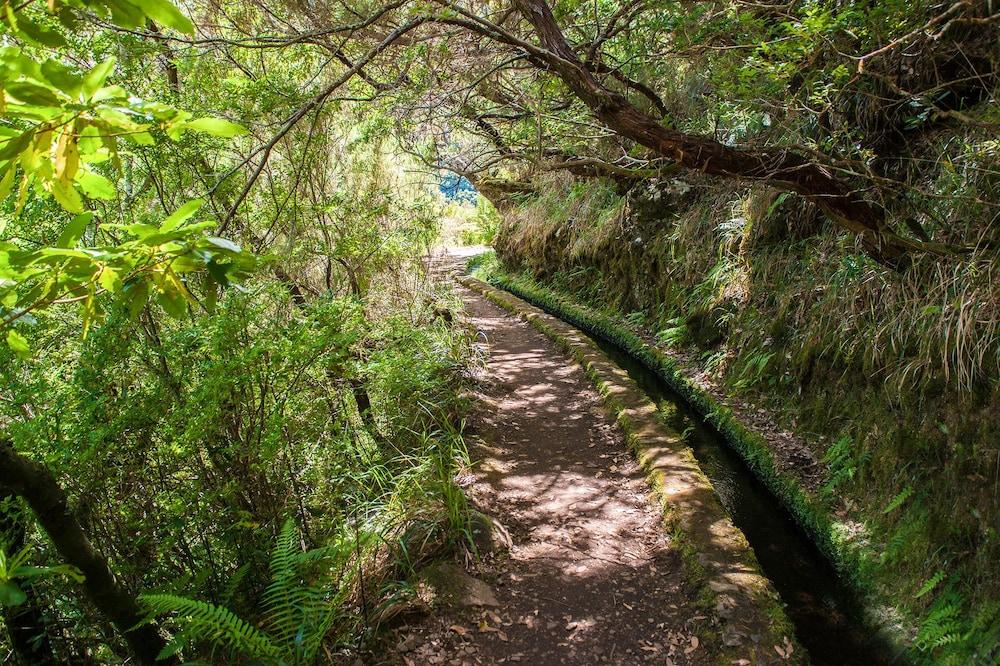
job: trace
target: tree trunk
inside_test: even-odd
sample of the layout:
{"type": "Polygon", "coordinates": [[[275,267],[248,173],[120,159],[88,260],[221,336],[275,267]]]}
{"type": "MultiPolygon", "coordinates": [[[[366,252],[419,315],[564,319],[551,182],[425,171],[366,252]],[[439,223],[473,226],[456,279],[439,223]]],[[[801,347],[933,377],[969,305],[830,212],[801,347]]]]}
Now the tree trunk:
{"type": "Polygon", "coordinates": [[[114,575],[105,556],[93,546],[70,507],[66,494],[47,468],[20,455],[9,442],[0,440],[0,485],[24,499],[66,563],[78,568],[85,577],[84,587],[88,598],[124,637],[130,649],[140,663],[150,665],[177,662],[173,659],[157,662],[156,657],[166,644],[154,624],[140,624],[146,617],[134,596],[125,589],[114,575]]]}
{"type": "Polygon", "coordinates": [[[801,194],[816,204],[841,226],[859,236],[870,254],[883,262],[895,265],[914,244],[886,229],[883,210],[865,199],[863,195],[846,183],[833,176],[828,167],[813,162],[787,149],[779,148],[752,150],[732,148],[710,138],[685,134],[662,126],[656,119],[637,108],[621,95],[609,90],[599,83],[568,44],[545,0],[515,0],[516,6],[534,29],[545,51],[534,56],[551,68],[574,93],[605,125],[623,136],[675,161],[680,166],[712,175],[758,180],[801,194]]]}

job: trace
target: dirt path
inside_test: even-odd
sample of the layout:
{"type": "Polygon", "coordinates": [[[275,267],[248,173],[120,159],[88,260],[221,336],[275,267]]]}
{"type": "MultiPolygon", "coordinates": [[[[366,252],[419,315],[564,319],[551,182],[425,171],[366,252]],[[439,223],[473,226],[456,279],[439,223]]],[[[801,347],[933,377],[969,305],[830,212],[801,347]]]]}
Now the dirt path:
{"type": "Polygon", "coordinates": [[[709,617],[699,611],[683,578],[679,555],[672,549],[644,478],[583,372],[529,325],[509,316],[475,292],[459,287],[468,314],[489,354],[479,393],[479,403],[470,418],[469,438],[474,468],[465,490],[476,508],[498,519],[510,534],[510,551],[476,563],[472,573],[493,588],[480,590],[467,608],[453,608],[395,632],[389,662],[413,664],[485,664],[519,662],[529,664],[699,664],[710,660],[696,634],[711,629],[709,617]]]}

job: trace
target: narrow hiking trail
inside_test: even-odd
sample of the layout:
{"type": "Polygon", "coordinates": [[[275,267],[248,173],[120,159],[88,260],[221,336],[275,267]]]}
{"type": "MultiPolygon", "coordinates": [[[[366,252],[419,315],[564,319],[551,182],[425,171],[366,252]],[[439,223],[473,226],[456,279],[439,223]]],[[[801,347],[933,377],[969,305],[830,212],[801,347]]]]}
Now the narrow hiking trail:
{"type": "MultiPolygon", "coordinates": [[[[532,664],[701,664],[711,660],[696,634],[712,627],[709,618],[695,606],[694,590],[685,585],[680,560],[662,526],[662,517],[636,461],[582,370],[541,334],[472,291],[458,285],[468,318],[488,356],[467,433],[474,468],[463,484],[473,507],[498,520],[509,535],[509,548],[472,564],[476,592],[468,599],[417,624],[398,629],[391,638],[389,662],[410,664],[486,664],[518,662],[532,664]]],[[[447,577],[464,578],[458,567],[447,577]]]]}

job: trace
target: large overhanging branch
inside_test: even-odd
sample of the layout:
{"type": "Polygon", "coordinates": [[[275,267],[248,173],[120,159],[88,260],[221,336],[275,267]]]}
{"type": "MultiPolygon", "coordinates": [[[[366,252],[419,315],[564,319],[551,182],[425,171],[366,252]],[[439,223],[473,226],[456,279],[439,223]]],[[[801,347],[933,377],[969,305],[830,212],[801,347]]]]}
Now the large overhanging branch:
{"type": "Polygon", "coordinates": [[[271,153],[277,144],[297,123],[314,109],[318,108],[338,89],[361,71],[370,62],[389,47],[401,37],[428,21],[426,17],[416,17],[394,30],[365,54],[335,80],[287,118],[277,133],[263,146],[256,152],[261,155],[257,165],[238,196],[234,201],[220,227],[220,234],[226,230],[263,171],[271,153]]]}
{"type": "Polygon", "coordinates": [[[858,236],[866,249],[872,256],[888,264],[898,265],[909,251],[915,250],[945,254],[955,250],[941,245],[908,239],[900,236],[887,227],[884,210],[871,202],[852,184],[838,178],[832,169],[786,148],[743,149],[728,146],[708,137],[691,135],[664,127],[655,118],[640,110],[620,94],[610,90],[600,83],[568,43],[545,0],[515,0],[515,5],[533,29],[539,43],[532,43],[489,21],[453,4],[446,5],[459,16],[441,18],[441,22],[464,27],[524,52],[530,61],[555,73],[604,125],[624,137],[641,145],[685,168],[720,177],[764,181],[776,187],[801,194],[815,203],[840,226],[858,236]]]}
{"type": "MultiPolygon", "coordinates": [[[[813,202],[841,227],[856,235],[872,256],[888,264],[898,265],[909,251],[915,250],[945,254],[956,250],[938,244],[904,238],[887,227],[884,209],[865,198],[864,193],[823,162],[782,147],[751,149],[728,146],[709,137],[688,134],[662,126],[658,119],[641,110],[621,94],[608,88],[595,77],[595,71],[602,74],[605,67],[583,61],[568,43],[545,0],[514,0],[514,5],[531,27],[537,42],[521,37],[505,26],[511,14],[505,14],[498,24],[446,0],[437,0],[444,8],[444,12],[419,15],[392,31],[329,86],[289,117],[269,143],[254,152],[263,155],[222,225],[228,225],[262,171],[273,147],[308,113],[319,106],[338,88],[360,72],[375,57],[418,26],[432,23],[462,28],[509,47],[534,66],[554,73],[603,125],[623,138],[648,148],[652,153],[680,167],[720,177],[762,181],[776,187],[801,194],[813,202]]],[[[667,109],[651,89],[629,79],[624,85],[645,95],[662,114],[667,109]]],[[[380,16],[400,6],[398,0],[375,13],[380,16]]]]}

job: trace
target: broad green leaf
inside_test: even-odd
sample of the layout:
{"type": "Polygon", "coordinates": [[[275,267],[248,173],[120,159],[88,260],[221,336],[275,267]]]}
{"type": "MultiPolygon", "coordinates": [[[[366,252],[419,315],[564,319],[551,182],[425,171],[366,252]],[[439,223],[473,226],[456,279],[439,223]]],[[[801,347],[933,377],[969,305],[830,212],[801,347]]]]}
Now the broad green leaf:
{"type": "Polygon", "coordinates": [[[23,81],[13,81],[6,84],[5,88],[7,93],[23,103],[45,107],[59,107],[62,103],[59,97],[50,89],[36,84],[23,81]]]}
{"type": "Polygon", "coordinates": [[[123,102],[127,100],[129,96],[127,91],[120,86],[116,85],[102,87],[91,96],[91,102],[100,102],[107,103],[111,101],[119,101],[123,102]]]}
{"type": "Polygon", "coordinates": [[[8,347],[20,358],[26,358],[30,357],[30,347],[26,338],[16,331],[17,330],[10,329],[7,333],[6,339],[8,347]]]}
{"type": "Polygon", "coordinates": [[[19,215],[25,206],[28,192],[32,181],[33,180],[31,174],[24,174],[19,187],[19,190],[15,206],[15,215],[19,215]]]}
{"type": "Polygon", "coordinates": [[[124,138],[130,142],[137,145],[144,146],[154,145],[155,141],[149,132],[143,131],[134,132],[125,134],[124,138]]]}
{"type": "Polygon", "coordinates": [[[79,89],[83,80],[80,75],[73,70],[57,60],[53,59],[48,59],[40,66],[40,71],[44,78],[56,88],[69,96],[75,96],[79,89]]]}
{"type": "Polygon", "coordinates": [[[218,284],[210,282],[204,291],[204,307],[210,314],[215,312],[218,299],[218,284]]]}
{"type": "Polygon", "coordinates": [[[76,140],[76,135],[71,127],[66,127],[61,133],[57,144],[54,165],[55,177],[67,184],[75,178],[79,167],[79,153],[76,140]]]}
{"type": "Polygon", "coordinates": [[[94,156],[100,151],[105,148],[105,144],[101,135],[101,131],[96,125],[88,125],[80,131],[77,144],[81,154],[81,158],[88,162],[95,162],[94,156]]]}
{"type": "Polygon", "coordinates": [[[194,34],[194,26],[192,22],[179,11],[177,7],[167,0],[141,0],[141,6],[146,15],[164,25],[173,28],[181,33],[190,34],[194,34]]]}
{"type": "Polygon", "coordinates": [[[248,130],[243,126],[221,118],[207,117],[184,122],[183,126],[184,128],[205,133],[214,136],[227,138],[247,134],[248,130]]]}
{"type": "Polygon", "coordinates": [[[59,48],[66,46],[67,42],[63,36],[47,27],[31,20],[21,12],[14,13],[8,7],[8,16],[15,16],[16,26],[19,33],[30,41],[46,47],[59,48]]]}
{"type": "Polygon", "coordinates": [[[93,213],[87,212],[73,218],[67,225],[60,236],[57,242],[57,247],[67,249],[75,247],[77,243],[82,236],[84,231],[91,221],[93,217],[93,213]]]}
{"type": "Polygon", "coordinates": [[[128,28],[136,28],[145,25],[146,13],[138,5],[140,0],[134,4],[125,0],[103,0],[102,4],[108,7],[111,12],[112,20],[118,25],[128,28]]]}
{"type": "Polygon", "coordinates": [[[230,264],[222,264],[212,259],[206,266],[210,276],[215,283],[224,287],[229,286],[229,278],[228,271],[231,266],[230,264]]]}
{"type": "Polygon", "coordinates": [[[71,184],[56,180],[50,182],[52,195],[61,206],[66,210],[73,213],[84,213],[84,208],[83,203],[79,194],[71,184]]]}
{"type": "Polygon", "coordinates": [[[30,130],[17,136],[5,139],[0,139],[0,160],[9,160],[14,157],[21,154],[30,144],[35,134],[30,130]]]}
{"type": "Polygon", "coordinates": [[[182,293],[176,290],[172,290],[162,292],[157,295],[157,300],[167,314],[175,318],[183,318],[187,312],[187,302],[182,293]]]}
{"type": "Polygon", "coordinates": [[[131,318],[134,319],[138,316],[147,302],[149,294],[149,283],[145,280],[140,280],[127,284],[124,288],[124,292],[127,299],[129,313],[131,318]]]}
{"type": "Polygon", "coordinates": [[[118,291],[122,288],[122,281],[119,274],[111,268],[105,267],[102,271],[99,277],[98,282],[100,286],[109,292],[114,293],[118,291]]]}
{"type": "Polygon", "coordinates": [[[93,199],[109,200],[115,198],[116,190],[114,184],[109,180],[103,176],[86,169],[81,169],[76,176],[76,181],[85,195],[93,199]]]}
{"type": "Polygon", "coordinates": [[[18,566],[11,575],[11,577],[16,577],[21,579],[60,575],[68,577],[79,583],[85,582],[85,578],[79,569],[70,565],[57,565],[55,566],[18,566]]]}
{"type": "Polygon", "coordinates": [[[205,240],[215,246],[235,253],[241,253],[241,247],[230,240],[218,237],[210,236],[205,238],[205,240]]]}
{"type": "Polygon", "coordinates": [[[7,198],[12,189],[16,169],[14,165],[10,164],[0,179],[0,202],[7,198]]]}
{"type": "Polygon", "coordinates": [[[27,597],[25,593],[14,583],[10,581],[0,581],[0,606],[9,607],[20,605],[26,601],[27,597]]]}
{"type": "Polygon", "coordinates": [[[204,199],[194,199],[184,204],[175,211],[162,222],[159,229],[162,232],[168,232],[177,228],[194,215],[205,203],[204,199]]]}
{"type": "Polygon", "coordinates": [[[96,288],[93,284],[89,284],[87,296],[81,304],[82,318],[82,334],[83,338],[87,337],[92,324],[102,315],[102,311],[94,297],[96,288]]]}
{"type": "Polygon", "coordinates": [[[132,235],[141,238],[148,236],[159,231],[157,227],[147,224],[137,223],[128,225],[116,224],[107,224],[103,226],[113,229],[118,228],[123,229],[132,235]]]}
{"type": "MultiPolygon", "coordinates": [[[[41,263],[61,263],[60,259],[69,258],[91,260],[91,256],[86,251],[77,249],[53,247],[44,247],[37,250],[35,259],[31,262],[32,264],[41,263]],[[57,261],[52,259],[57,257],[57,261]]],[[[87,269],[84,275],[89,275],[91,271],[87,269]]]]}
{"type": "Polygon", "coordinates": [[[115,67],[116,59],[111,57],[96,66],[87,73],[83,81],[83,90],[85,95],[89,98],[93,96],[102,86],[115,67]]]}

